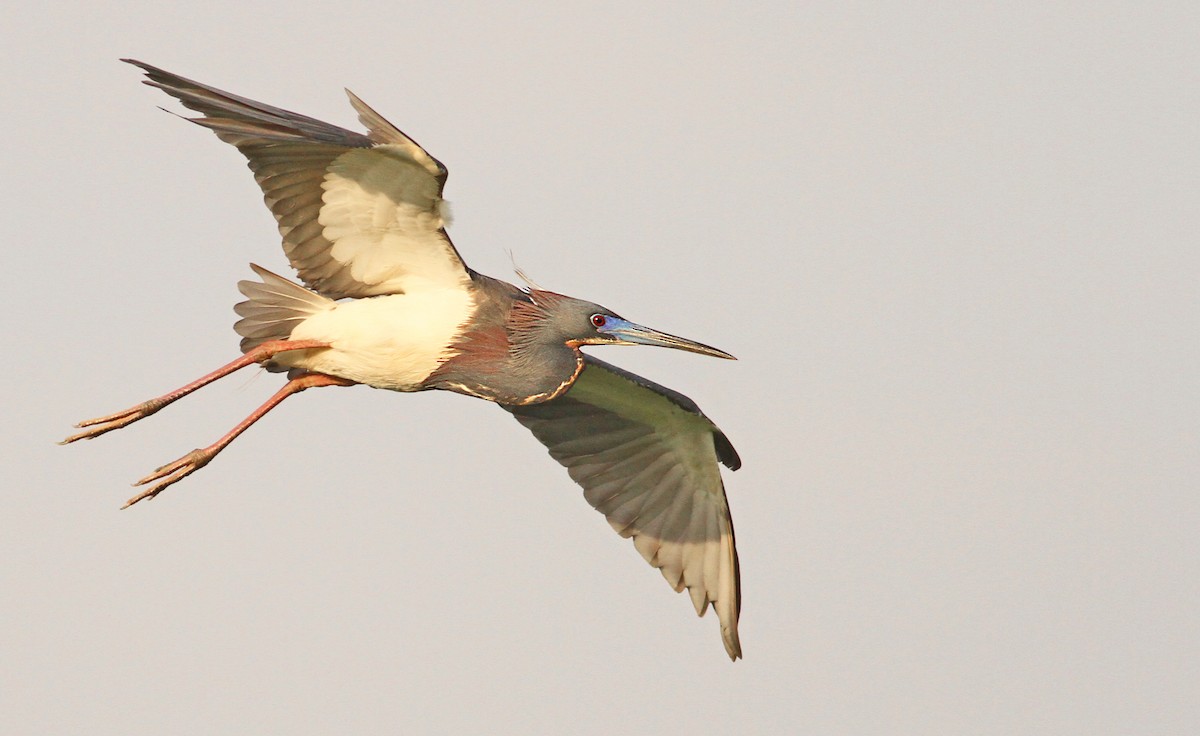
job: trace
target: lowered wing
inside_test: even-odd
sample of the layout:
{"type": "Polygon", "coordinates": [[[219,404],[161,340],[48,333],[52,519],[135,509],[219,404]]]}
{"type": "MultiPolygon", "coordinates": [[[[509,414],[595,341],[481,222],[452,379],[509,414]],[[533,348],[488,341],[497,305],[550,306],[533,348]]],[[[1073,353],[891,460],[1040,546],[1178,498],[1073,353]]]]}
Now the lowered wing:
{"type": "Polygon", "coordinates": [[[431,288],[462,287],[470,277],[468,270],[447,235],[442,192],[448,174],[443,165],[350,92],[350,100],[369,134],[362,134],[215,89],[135,60],[124,60],[146,71],[146,84],[157,87],[203,116],[191,120],[214,131],[220,139],[235,146],[248,160],[268,206],[277,219],[287,257],[306,285],[331,298],[372,296],[431,288]]]}
{"type": "Polygon", "coordinates": [[[583,489],[586,500],[604,514],[617,533],[633,539],[636,548],[651,565],[659,569],[676,592],[687,588],[698,615],[703,615],[710,604],[717,612],[725,648],[734,661],[742,655],[736,627],[740,611],[740,580],[734,533],[718,462],[736,470],[741,463],[730,442],[688,397],[586,355],[586,367],[563,397],[541,404],[504,407],[535,435],[583,489]]]}

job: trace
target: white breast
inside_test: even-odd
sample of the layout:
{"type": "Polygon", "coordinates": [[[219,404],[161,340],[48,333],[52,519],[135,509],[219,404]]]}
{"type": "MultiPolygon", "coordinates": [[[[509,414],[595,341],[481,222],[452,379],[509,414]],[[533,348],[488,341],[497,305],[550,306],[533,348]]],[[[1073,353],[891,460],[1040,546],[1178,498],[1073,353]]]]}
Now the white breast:
{"type": "Polygon", "coordinates": [[[455,354],[448,347],[475,311],[476,306],[469,290],[454,288],[432,288],[337,303],[334,308],[311,316],[295,328],[289,337],[294,340],[311,339],[330,343],[331,349],[285,353],[276,358],[276,363],[341,377],[375,387],[401,391],[413,391],[442,363],[455,354]]]}

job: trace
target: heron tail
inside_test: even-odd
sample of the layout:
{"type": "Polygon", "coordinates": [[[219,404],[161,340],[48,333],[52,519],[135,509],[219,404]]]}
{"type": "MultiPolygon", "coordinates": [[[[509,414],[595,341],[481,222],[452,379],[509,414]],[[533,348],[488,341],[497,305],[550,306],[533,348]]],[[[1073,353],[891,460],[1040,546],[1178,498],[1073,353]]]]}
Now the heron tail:
{"type": "Polygon", "coordinates": [[[262,281],[241,280],[238,284],[238,290],[248,299],[235,305],[235,312],[242,318],[235,323],[234,329],[242,338],[240,345],[242,351],[246,352],[264,342],[289,339],[294,328],[314,314],[333,308],[334,301],[303,286],[254,264],[249,264],[262,281]]]}

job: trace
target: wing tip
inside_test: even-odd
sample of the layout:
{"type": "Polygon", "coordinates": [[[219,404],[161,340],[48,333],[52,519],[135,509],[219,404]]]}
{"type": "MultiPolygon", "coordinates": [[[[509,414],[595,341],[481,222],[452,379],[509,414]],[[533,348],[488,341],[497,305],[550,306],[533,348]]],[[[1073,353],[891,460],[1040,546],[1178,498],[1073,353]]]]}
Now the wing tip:
{"type": "Polygon", "coordinates": [[[742,650],[740,644],[736,624],[730,627],[722,626],[722,637],[725,648],[728,655],[733,662],[743,658],[742,650]]]}

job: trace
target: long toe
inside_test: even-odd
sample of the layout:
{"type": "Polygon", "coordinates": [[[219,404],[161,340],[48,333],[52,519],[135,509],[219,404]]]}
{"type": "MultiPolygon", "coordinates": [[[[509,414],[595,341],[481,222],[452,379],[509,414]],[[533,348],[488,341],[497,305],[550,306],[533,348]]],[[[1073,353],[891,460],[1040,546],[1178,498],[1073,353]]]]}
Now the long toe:
{"type": "Polygon", "coordinates": [[[144,486],[157,481],[161,481],[130,498],[122,508],[127,508],[142,500],[154,497],[170,486],[174,484],[208,464],[216,452],[208,448],[193,450],[182,457],[157,469],[132,485],[136,486],[144,486]]]}
{"type": "Polygon", "coordinates": [[[162,408],[162,402],[151,400],[112,414],[82,421],[75,425],[76,428],[86,429],[85,431],[72,435],[63,440],[58,444],[63,445],[84,439],[92,439],[114,430],[119,429],[148,416],[162,408]]]}
{"type": "Polygon", "coordinates": [[[66,438],[58,444],[64,445],[83,439],[92,439],[113,430],[121,428],[141,418],[142,417],[131,410],[108,416],[84,421],[76,424],[76,428],[88,428],[84,431],[77,433],[66,438]]]}

